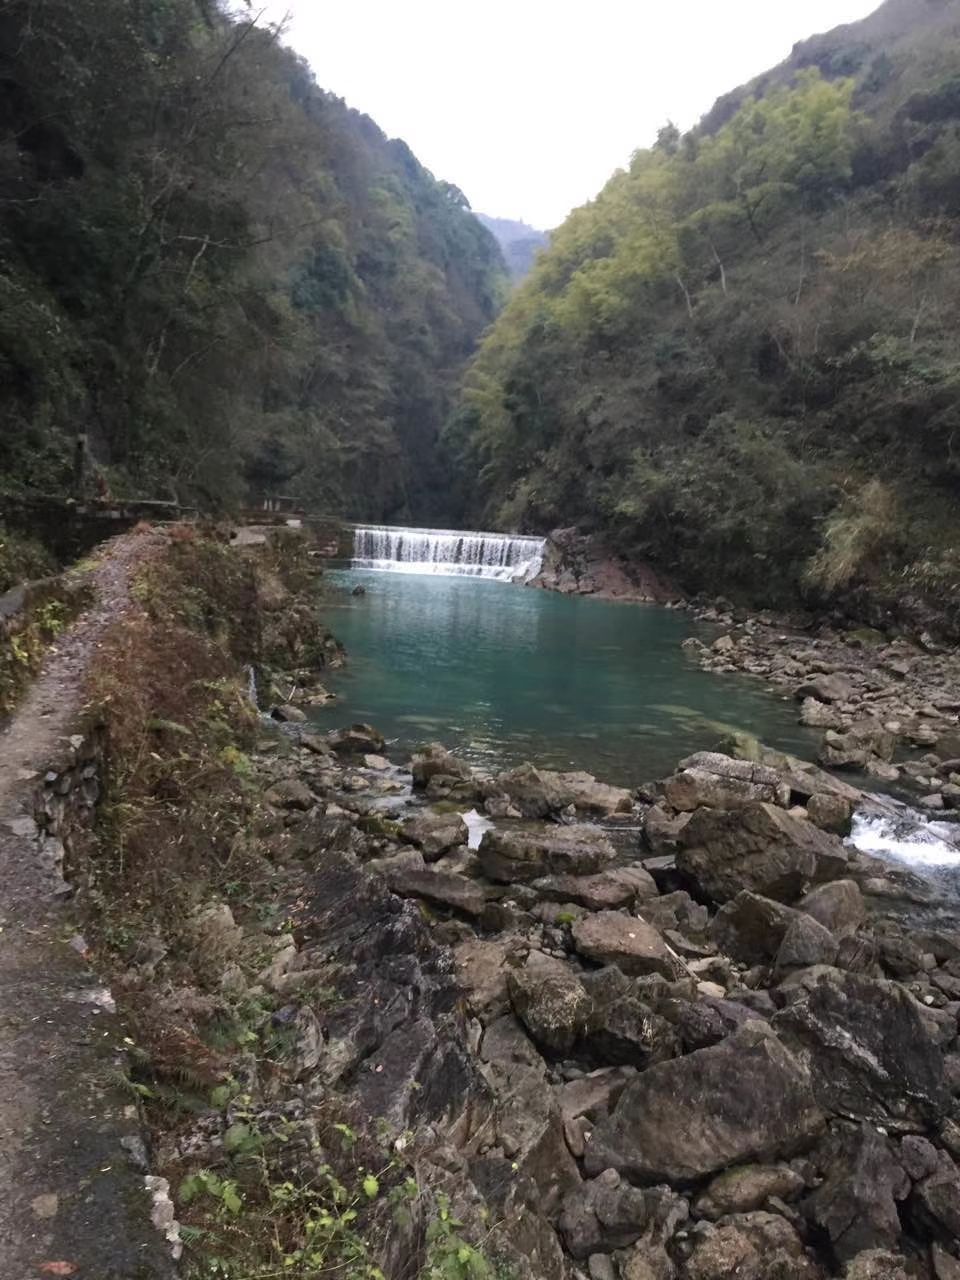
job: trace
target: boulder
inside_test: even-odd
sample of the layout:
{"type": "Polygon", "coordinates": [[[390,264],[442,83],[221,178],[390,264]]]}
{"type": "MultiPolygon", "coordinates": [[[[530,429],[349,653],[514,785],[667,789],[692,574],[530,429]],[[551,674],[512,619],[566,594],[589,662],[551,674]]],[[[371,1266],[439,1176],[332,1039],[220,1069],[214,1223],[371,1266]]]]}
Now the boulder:
{"type": "Polygon", "coordinates": [[[594,873],[616,858],[616,852],[608,837],[597,827],[572,825],[544,827],[534,826],[485,831],[477,854],[483,871],[490,879],[505,883],[530,882],[550,874],[573,875],[594,873]]]}
{"type": "Polygon", "coordinates": [[[745,889],[719,909],[712,923],[711,933],[715,943],[724,953],[741,962],[749,965],[766,962],[775,958],[791,925],[799,913],[781,903],[745,889]]]}
{"type": "Polygon", "coordinates": [[[870,1125],[853,1126],[842,1124],[835,1127],[816,1155],[824,1179],[802,1206],[806,1216],[829,1241],[833,1254],[841,1261],[851,1261],[859,1254],[869,1249],[892,1248],[900,1239],[901,1227],[897,1205],[910,1191],[910,1182],[888,1139],[870,1125]]]}
{"type": "Polygon", "coordinates": [[[514,1010],[535,1041],[556,1053],[567,1053],[585,1030],[592,1007],[591,1001],[584,987],[568,964],[536,951],[531,951],[524,967],[509,970],[508,987],[514,1010]]]}
{"type": "Polygon", "coordinates": [[[838,729],[842,722],[842,715],[837,709],[812,697],[805,697],[802,701],[799,718],[801,723],[810,727],[829,729],[838,729]]]}
{"type": "Polygon", "coordinates": [[[407,818],[401,825],[401,834],[403,839],[421,849],[427,862],[437,860],[450,849],[467,844],[470,835],[466,824],[458,813],[440,814],[424,811],[407,818]]]}
{"type": "Polygon", "coordinates": [[[454,948],[456,974],[459,985],[466,993],[466,1002],[469,1012],[486,1020],[507,1011],[509,1003],[507,977],[509,968],[520,958],[515,955],[515,942],[501,938],[493,939],[469,938],[454,948]]]}
{"type": "Polygon", "coordinates": [[[676,858],[677,867],[703,893],[718,903],[728,902],[744,888],[784,902],[798,898],[809,883],[836,879],[847,865],[848,855],[839,838],[776,806],[763,803],[751,803],[734,812],[703,808],[694,812],[679,836],[681,847],[676,858]]]}
{"type": "Polygon", "coordinates": [[[785,806],[789,803],[789,791],[776,771],[757,763],[735,759],[717,752],[701,752],[681,761],[680,771],[663,783],[663,792],[667,803],[677,811],[690,812],[702,806],[729,809],[739,808],[750,802],[764,802],[785,806]]]}
{"type": "Polygon", "coordinates": [[[770,1159],[787,1153],[814,1137],[823,1126],[823,1114],[814,1097],[808,1072],[764,1024],[750,1024],[718,1044],[649,1068],[628,1084],[612,1114],[595,1128],[584,1160],[588,1174],[612,1167],[642,1181],[693,1182],[738,1162],[770,1159]]]}
{"type": "Polygon", "coordinates": [[[578,812],[598,816],[611,816],[617,813],[629,813],[632,808],[632,795],[627,789],[613,787],[599,782],[590,774],[583,772],[555,772],[538,769],[529,763],[513,770],[497,775],[492,784],[498,793],[506,796],[525,818],[544,818],[558,813],[572,805],[578,812]]]}
{"type": "Polygon", "coordinates": [[[326,739],[337,754],[346,756],[382,753],[385,747],[385,737],[377,730],[368,724],[358,723],[346,728],[330,732],[326,739]]]}
{"type": "Polygon", "coordinates": [[[914,1129],[936,1123],[944,1113],[949,1098],[943,1083],[943,1054],[924,1023],[919,1007],[899,984],[826,968],[808,986],[798,985],[786,993],[790,1003],[772,1019],[775,1029],[809,1071],[818,1103],[826,1112],[891,1128],[914,1129]]]}
{"type": "Polygon", "coordinates": [[[854,692],[854,687],[850,679],[840,674],[818,674],[797,687],[794,695],[797,700],[812,698],[822,703],[829,704],[848,701],[854,692]]]}
{"type": "Polygon", "coordinates": [[[273,808],[292,810],[309,811],[316,803],[316,798],[304,782],[296,778],[287,778],[274,783],[264,794],[264,798],[273,808]]]}
{"type": "Polygon", "coordinates": [[[414,788],[425,788],[432,777],[436,775],[441,775],[466,781],[471,779],[472,771],[466,763],[456,758],[440,744],[431,744],[413,756],[411,763],[414,788]]]}
{"type": "Polygon", "coordinates": [[[731,1215],[717,1224],[699,1223],[691,1233],[691,1247],[681,1272],[683,1280],[821,1280],[823,1272],[805,1253],[802,1241],[794,1226],[778,1214],[761,1211],[731,1215]]]}
{"type": "Polygon", "coordinates": [[[405,898],[414,897],[435,905],[450,908],[471,917],[479,917],[485,909],[486,899],[482,888],[472,880],[457,874],[428,868],[418,869],[414,867],[400,865],[387,869],[384,874],[392,891],[405,898]]]}
{"type": "Polygon", "coordinates": [[[652,876],[640,865],[613,868],[593,875],[578,876],[572,875],[549,876],[533,881],[531,886],[541,898],[555,902],[577,904],[591,911],[600,911],[625,907],[657,897],[658,889],[652,876]]]}
{"type": "Polygon", "coordinates": [[[784,1164],[772,1165],[748,1164],[728,1170],[714,1178],[696,1200],[694,1210],[697,1215],[715,1220],[731,1213],[744,1213],[759,1209],[772,1197],[784,1200],[793,1199],[804,1190],[804,1179],[795,1170],[784,1164]]]}
{"type": "Polygon", "coordinates": [[[847,879],[829,882],[818,886],[802,898],[797,905],[797,909],[812,917],[838,938],[850,936],[856,932],[867,914],[862,893],[856,881],[847,879]]]}
{"type": "Polygon", "coordinates": [[[669,930],[682,933],[688,936],[699,936],[707,929],[709,922],[709,913],[707,908],[693,899],[685,890],[678,890],[644,901],[640,909],[644,919],[662,932],[669,930]]]}
{"type": "Polygon", "coordinates": [[[689,814],[675,814],[658,803],[646,811],[643,821],[643,833],[646,844],[655,855],[672,855],[677,851],[680,834],[689,819],[689,814]]]}
{"type": "Polygon", "coordinates": [[[658,1011],[676,1031],[680,1038],[684,1052],[690,1052],[716,1044],[740,1030],[746,1023],[765,1019],[761,1014],[741,1003],[715,996],[706,996],[697,1000],[675,999],[661,1000],[658,1004],[658,1011]]]}
{"type": "Polygon", "coordinates": [[[655,973],[671,980],[681,976],[686,972],[685,966],[673,950],[669,948],[658,931],[641,918],[614,911],[604,911],[585,916],[575,922],[572,929],[573,944],[580,954],[602,965],[615,965],[628,975],[637,976],[655,973]]]}
{"type": "Polygon", "coordinates": [[[593,1005],[582,1045],[583,1051],[595,1061],[607,1064],[621,1064],[642,1067],[674,1057],[681,1051],[678,1034],[667,1020],[652,1010],[639,984],[613,965],[598,972],[584,975],[583,982],[593,1005]]]}
{"type": "Polygon", "coordinates": [[[946,1245],[955,1245],[960,1238],[960,1172],[947,1152],[941,1151],[938,1155],[938,1167],[916,1185],[910,1203],[911,1217],[920,1227],[925,1235],[933,1237],[946,1245]]]}
{"type": "Polygon", "coordinates": [[[687,1202],[666,1187],[636,1188],[623,1181],[614,1169],[606,1169],[597,1177],[573,1189],[564,1199],[558,1227],[568,1252],[579,1261],[597,1253],[607,1253],[630,1246],[642,1237],[657,1244],[667,1240],[688,1217],[687,1202]]]}
{"type": "Polygon", "coordinates": [[[810,797],[806,806],[808,818],[820,829],[844,836],[850,833],[854,805],[850,800],[838,795],[820,792],[810,797]]]}
{"type": "Polygon", "coordinates": [[[863,768],[873,757],[889,763],[892,759],[896,744],[896,736],[877,720],[865,719],[848,726],[842,733],[832,730],[826,732],[819,754],[820,763],[830,768],[863,768]]]}
{"type": "Polygon", "coordinates": [[[283,723],[306,723],[307,717],[303,710],[292,704],[281,704],[273,707],[270,713],[272,718],[277,721],[283,723]]]}
{"type": "Polygon", "coordinates": [[[811,916],[798,912],[789,924],[776,956],[775,967],[779,973],[793,969],[806,968],[815,965],[833,965],[838,955],[838,941],[828,930],[811,916]]]}

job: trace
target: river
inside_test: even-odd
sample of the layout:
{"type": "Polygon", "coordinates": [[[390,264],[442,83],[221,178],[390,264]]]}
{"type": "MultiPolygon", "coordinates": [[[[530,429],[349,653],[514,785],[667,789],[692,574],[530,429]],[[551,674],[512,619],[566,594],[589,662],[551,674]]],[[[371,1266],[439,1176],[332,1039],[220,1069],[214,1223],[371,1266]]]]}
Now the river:
{"type": "Polygon", "coordinates": [[[481,577],[349,569],[328,574],[327,620],[348,651],[348,665],[326,681],[339,700],[310,714],[325,729],[356,719],[373,723],[403,750],[437,740],[482,769],[495,770],[531,760],[549,768],[585,769],[615,784],[634,785],[670,773],[679,759],[693,751],[712,747],[733,730],[748,730],[779,749],[812,756],[817,736],[797,723],[797,709],[747,677],[710,675],[683,652],[680,642],[696,629],[684,613],[655,606],[620,604],[552,593],[481,577]],[[366,588],[363,596],[349,594],[357,583],[366,588]]]}

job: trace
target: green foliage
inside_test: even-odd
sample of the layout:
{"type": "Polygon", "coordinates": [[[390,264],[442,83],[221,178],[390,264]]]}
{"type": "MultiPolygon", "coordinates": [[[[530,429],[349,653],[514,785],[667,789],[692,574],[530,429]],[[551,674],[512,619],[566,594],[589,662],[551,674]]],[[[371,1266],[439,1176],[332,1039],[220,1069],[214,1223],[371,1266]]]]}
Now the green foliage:
{"type": "Polygon", "coordinates": [[[9,0],[0,17],[0,102],[7,143],[0,158],[0,492],[66,492],[74,485],[74,433],[85,431],[93,458],[116,492],[179,498],[210,509],[229,508],[261,491],[292,493],[313,506],[382,517],[441,500],[444,486],[437,436],[460,367],[498,307],[506,272],[496,244],[449,185],[435,181],[402,143],[388,141],[372,122],[316,86],[306,68],[249,9],[232,18],[204,0],[9,0]]]}
{"type": "Polygon", "coordinates": [[[637,152],[593,202],[572,213],[501,313],[468,371],[461,404],[448,423],[445,440],[459,463],[468,522],[537,531],[578,523],[599,530],[624,554],[648,558],[691,590],[722,591],[755,602],[788,604],[802,591],[821,598],[859,585],[890,596],[909,594],[926,575],[914,566],[939,563],[960,537],[955,495],[960,478],[960,255],[955,220],[960,214],[960,116],[955,69],[960,42],[947,20],[928,13],[922,29],[909,22],[905,5],[874,30],[869,23],[800,45],[790,63],[720,103],[699,128],[684,136],[668,124],[651,150],[637,152]]]}

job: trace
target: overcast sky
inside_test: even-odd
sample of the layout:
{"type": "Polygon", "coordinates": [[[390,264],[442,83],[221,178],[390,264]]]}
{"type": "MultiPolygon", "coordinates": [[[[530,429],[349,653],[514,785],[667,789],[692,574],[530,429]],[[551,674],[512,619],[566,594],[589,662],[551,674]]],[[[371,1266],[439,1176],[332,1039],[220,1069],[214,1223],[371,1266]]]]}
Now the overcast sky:
{"type": "Polygon", "coordinates": [[[402,137],[434,175],[461,186],[477,211],[525,220],[543,229],[556,226],[571,209],[591,198],[637,147],[649,145],[668,117],[684,128],[692,126],[720,95],[784,58],[795,41],[867,15],[879,0],[575,0],[331,0],[266,0],[270,17],[292,14],[287,41],[309,60],[321,85],[373,117],[389,135],[402,137]]]}

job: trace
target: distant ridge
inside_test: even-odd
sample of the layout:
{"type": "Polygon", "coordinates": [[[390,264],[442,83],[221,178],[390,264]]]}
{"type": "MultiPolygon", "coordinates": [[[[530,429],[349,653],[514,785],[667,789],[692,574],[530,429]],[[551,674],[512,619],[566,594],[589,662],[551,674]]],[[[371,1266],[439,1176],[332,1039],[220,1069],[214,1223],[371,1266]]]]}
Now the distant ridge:
{"type": "Polygon", "coordinates": [[[517,282],[525,277],[532,268],[537,252],[549,245],[549,233],[536,229],[522,221],[495,217],[477,212],[476,217],[497,239],[513,280],[517,282]]]}

